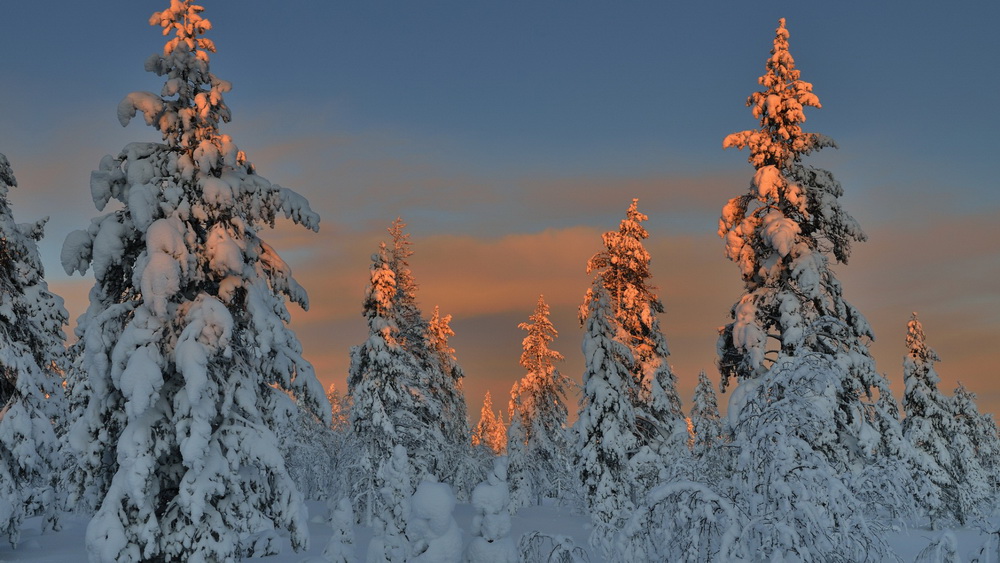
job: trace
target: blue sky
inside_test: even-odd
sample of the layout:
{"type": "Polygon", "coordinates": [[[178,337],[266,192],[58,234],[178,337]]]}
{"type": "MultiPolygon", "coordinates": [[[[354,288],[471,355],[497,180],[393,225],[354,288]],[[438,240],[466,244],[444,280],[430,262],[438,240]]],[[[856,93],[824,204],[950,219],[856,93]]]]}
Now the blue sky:
{"type": "MultiPolygon", "coordinates": [[[[807,112],[806,129],[834,137],[841,148],[816,154],[810,162],[830,169],[846,188],[845,205],[871,236],[848,265],[837,266],[848,299],[869,316],[878,337],[872,351],[899,396],[905,324],[911,311],[920,311],[928,337],[944,360],[939,369],[947,391],[961,378],[993,413],[1000,411],[1000,351],[1000,184],[993,170],[1000,119],[1000,36],[994,31],[1000,8],[995,2],[686,3],[650,2],[276,2],[204,1],[217,49],[211,70],[234,85],[227,97],[234,119],[225,128],[266,178],[305,194],[325,221],[318,236],[281,227],[271,237],[312,295],[312,311],[295,315],[293,324],[324,381],[343,384],[347,350],[365,336],[360,307],[370,254],[396,215],[409,222],[416,251],[413,263],[426,313],[436,304],[454,316],[455,347],[466,370],[470,410],[476,412],[483,391],[490,388],[499,406],[519,372],[520,323],[530,315],[539,292],[551,301],[566,373],[577,379],[582,371],[575,311],[587,286],[586,258],[599,249],[601,232],[615,228],[633,196],[648,215],[654,278],[667,307],[663,322],[684,399],[688,401],[700,368],[714,375],[714,332],[740,294],[738,269],[726,261],[715,233],[720,206],[746,189],[753,172],[742,153],[720,148],[724,135],[757,125],[744,104],[762,72],[778,17],[787,17],[793,56],[825,107],[807,112]]],[[[77,317],[92,278],[67,278],[57,262],[62,239],[96,215],[88,193],[89,174],[104,154],[115,154],[129,141],[159,139],[140,119],[123,129],[116,120],[116,104],[131,90],[159,91],[161,80],[142,69],[146,56],[162,48],[163,38],[146,20],[165,2],[107,0],[96,3],[21,2],[5,8],[6,29],[0,39],[0,151],[8,155],[21,185],[11,196],[19,221],[52,216],[43,248],[48,277],[77,317]]]]}

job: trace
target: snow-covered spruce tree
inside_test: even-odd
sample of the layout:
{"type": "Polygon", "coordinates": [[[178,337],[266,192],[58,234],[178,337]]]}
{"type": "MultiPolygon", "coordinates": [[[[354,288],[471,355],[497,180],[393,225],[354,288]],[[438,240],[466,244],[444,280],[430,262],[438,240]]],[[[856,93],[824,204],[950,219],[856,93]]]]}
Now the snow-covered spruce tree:
{"type": "Polygon", "coordinates": [[[146,60],[146,69],[167,79],[160,94],[134,91],[119,104],[118,117],[125,126],[137,112],[163,135],[163,143],[131,143],[116,157],[106,156],[91,177],[91,192],[99,210],[115,198],[123,207],[94,219],[88,230],[69,234],[61,258],[68,273],[93,267],[96,280],[88,309],[77,325],[83,352],[73,387],[79,416],[70,430],[70,442],[78,453],[80,479],[93,479],[98,493],[107,486],[100,508],[88,527],[87,545],[92,559],[101,561],[168,560],[230,560],[260,552],[245,540],[286,530],[296,551],[308,542],[300,495],[285,468],[273,429],[288,424],[283,407],[290,392],[328,425],[330,408],[295,335],[289,329],[285,297],[305,308],[309,301],[285,262],[257,234],[281,215],[316,231],[319,219],[302,197],[259,176],[219,125],[231,117],[222,97],[231,85],[208,72],[213,43],[202,35],[212,27],[191,1],[173,0],[167,10],[153,14],[149,22],[171,35],[162,52],[146,60]]]}
{"type": "MultiPolygon", "coordinates": [[[[788,32],[781,18],[764,75],[758,79],[764,90],[752,93],[747,102],[761,128],[727,135],[722,146],[749,149],[749,162],[757,169],[748,193],[731,199],[722,211],[719,233],[726,241],[726,255],[739,266],[745,286],[743,296],[731,309],[733,321],[721,330],[718,345],[723,388],[734,378],[743,381],[764,375],[779,357],[801,357],[817,353],[836,361],[831,364],[840,374],[834,421],[838,440],[826,442],[828,449],[823,453],[839,472],[864,463],[876,452],[890,449],[884,442],[899,443],[899,424],[886,409],[879,407],[873,390],[888,391],[886,379],[876,371],[867,344],[874,337],[866,318],[843,298],[841,286],[829,266],[829,254],[840,263],[847,263],[852,243],[866,238],[856,221],[843,210],[838,199],[844,191],[830,172],[802,163],[803,157],[815,150],[835,145],[828,137],[802,131],[805,106],[821,107],[810,83],[801,80],[788,47],[788,32]]],[[[886,485],[905,490],[908,477],[886,475],[886,485]]],[[[896,469],[906,474],[901,461],[896,469]]]]}
{"type": "Polygon", "coordinates": [[[502,455],[506,454],[507,438],[507,426],[502,419],[502,413],[493,410],[491,395],[488,390],[484,396],[483,404],[479,421],[473,430],[471,438],[471,445],[475,447],[479,446],[487,448],[495,455],[502,455]]]}
{"type": "Polygon", "coordinates": [[[412,374],[407,385],[414,391],[414,414],[429,428],[423,439],[424,443],[407,446],[419,479],[430,474],[452,484],[457,476],[457,471],[468,454],[469,429],[464,395],[460,389],[464,375],[447,340],[454,334],[449,325],[450,316],[441,317],[438,309],[430,320],[424,318],[416,300],[417,286],[408,261],[413,254],[405,223],[398,217],[388,230],[392,240],[389,256],[389,266],[396,278],[396,294],[393,313],[399,332],[399,341],[403,349],[413,356],[420,369],[412,374]]]}
{"type": "Polygon", "coordinates": [[[634,508],[632,497],[635,480],[629,458],[639,445],[635,429],[635,411],[628,394],[633,362],[631,351],[622,341],[622,331],[616,324],[610,298],[600,280],[595,279],[587,299],[588,311],[585,321],[586,332],[582,346],[586,364],[577,428],[579,432],[578,449],[574,462],[583,488],[584,499],[594,525],[589,542],[607,558],[612,554],[616,535],[634,508]]]}
{"type": "Polygon", "coordinates": [[[472,537],[466,549],[465,561],[469,563],[514,563],[518,561],[518,554],[513,540],[510,536],[511,525],[509,488],[507,482],[507,461],[505,457],[497,457],[492,460],[491,468],[487,473],[487,480],[476,486],[471,496],[471,503],[476,512],[470,530],[472,537]]]}
{"type": "Polygon", "coordinates": [[[993,416],[988,413],[980,413],[975,401],[976,396],[960,383],[954,392],[952,403],[952,411],[963,433],[967,436],[979,465],[987,470],[988,484],[994,495],[1000,493],[1000,439],[993,416]]]}
{"type": "Polygon", "coordinates": [[[978,510],[989,495],[989,479],[980,465],[964,425],[953,411],[952,401],[938,390],[940,379],[933,365],[940,360],[934,350],[927,346],[922,325],[914,312],[907,326],[906,345],[908,351],[903,363],[905,389],[903,405],[906,416],[902,423],[905,436],[924,460],[931,481],[939,490],[939,502],[923,506],[933,523],[953,520],[963,525],[969,517],[978,514],[978,510]]]}
{"type": "Polygon", "coordinates": [[[541,295],[528,323],[520,323],[519,328],[528,332],[522,343],[523,347],[520,363],[527,373],[512,387],[509,407],[508,452],[508,473],[513,509],[540,503],[543,497],[557,495],[568,483],[570,462],[569,441],[566,425],[567,416],[566,393],[571,381],[556,369],[555,363],[563,359],[562,354],[549,348],[550,343],[559,335],[549,319],[549,307],[541,295]]]}
{"type": "Polygon", "coordinates": [[[437,391],[441,409],[440,421],[444,442],[437,469],[440,480],[452,484],[463,498],[475,484],[464,482],[465,470],[463,466],[469,462],[470,431],[466,401],[463,388],[464,373],[457,360],[454,349],[449,344],[449,338],[455,334],[450,325],[452,315],[441,315],[439,307],[435,306],[428,324],[427,345],[437,362],[430,363],[436,382],[431,388],[437,391]]]}
{"type": "MultiPolygon", "coordinates": [[[[589,259],[586,270],[603,284],[616,323],[621,329],[622,342],[628,347],[634,360],[630,368],[632,377],[625,382],[638,421],[642,428],[639,438],[642,443],[666,442],[667,450],[680,448],[686,440],[686,427],[676,386],[676,379],[667,360],[669,353],[666,341],[660,329],[657,314],[664,311],[663,303],[654,292],[656,288],[650,285],[650,256],[642,244],[649,234],[641,224],[649,218],[637,210],[637,199],[633,199],[618,230],[606,232],[602,237],[605,248],[589,259]]],[[[580,310],[581,324],[585,320],[592,295],[589,291],[580,310]]]]}
{"type": "Polygon", "coordinates": [[[285,402],[283,417],[291,422],[276,429],[281,451],[288,472],[298,490],[306,500],[325,500],[332,494],[340,494],[339,482],[344,478],[338,473],[346,453],[343,444],[343,434],[339,435],[324,421],[311,414],[302,404],[290,399],[285,402]]]}
{"type": "Polygon", "coordinates": [[[690,416],[692,431],[691,445],[692,451],[697,458],[702,458],[718,447],[723,438],[722,423],[719,411],[714,387],[703,370],[699,375],[698,381],[694,393],[690,416]]]}
{"type": "Polygon", "coordinates": [[[53,479],[62,462],[53,423],[65,417],[62,375],[67,367],[63,328],[68,318],[62,299],[49,292],[36,243],[42,237],[45,220],[29,224],[15,224],[8,201],[9,189],[17,185],[6,156],[0,153],[0,530],[12,545],[17,545],[23,518],[45,513],[47,525],[54,525],[56,512],[53,479]]]}
{"type": "Polygon", "coordinates": [[[369,336],[363,344],[352,348],[348,384],[352,405],[350,413],[351,426],[361,451],[352,496],[356,511],[364,515],[364,522],[370,526],[372,516],[381,512],[383,504],[379,493],[383,486],[378,471],[393,452],[396,446],[411,447],[421,444],[426,425],[418,418],[414,395],[411,391],[413,374],[419,371],[415,358],[401,346],[395,314],[396,278],[390,266],[388,249],[382,243],[379,253],[372,255],[371,282],[367,288],[363,310],[369,327],[369,336]]]}

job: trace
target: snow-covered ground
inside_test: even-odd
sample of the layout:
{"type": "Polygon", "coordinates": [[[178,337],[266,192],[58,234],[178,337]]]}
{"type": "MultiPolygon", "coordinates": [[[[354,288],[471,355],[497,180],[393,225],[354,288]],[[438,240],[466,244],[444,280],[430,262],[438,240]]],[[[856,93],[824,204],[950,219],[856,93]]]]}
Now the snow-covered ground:
{"type": "MultiPolygon", "coordinates": [[[[0,562],[19,561],[62,563],[86,561],[84,539],[87,518],[66,515],[61,531],[40,534],[41,520],[37,518],[26,520],[19,546],[14,550],[7,544],[0,545],[0,562]]],[[[572,513],[569,509],[553,506],[523,508],[512,519],[512,537],[516,539],[529,532],[537,531],[550,535],[567,536],[586,551],[590,562],[595,563],[603,560],[587,548],[587,536],[589,532],[589,520],[588,516],[572,513]]],[[[970,561],[988,538],[988,532],[1000,530],[1000,516],[995,516],[986,528],[974,525],[949,531],[915,527],[894,532],[886,539],[904,562],[914,561],[920,551],[947,532],[953,533],[962,561],[970,561]]],[[[275,563],[321,563],[323,550],[331,534],[331,529],[326,520],[327,506],[322,502],[309,502],[310,520],[310,550],[295,554],[286,540],[280,555],[262,560],[275,563]]],[[[466,543],[471,539],[470,528],[475,511],[470,504],[458,504],[454,513],[466,543]]],[[[358,561],[364,561],[371,530],[359,525],[355,530],[355,545],[358,561]]],[[[995,553],[985,561],[996,562],[1000,554],[995,553]]]]}

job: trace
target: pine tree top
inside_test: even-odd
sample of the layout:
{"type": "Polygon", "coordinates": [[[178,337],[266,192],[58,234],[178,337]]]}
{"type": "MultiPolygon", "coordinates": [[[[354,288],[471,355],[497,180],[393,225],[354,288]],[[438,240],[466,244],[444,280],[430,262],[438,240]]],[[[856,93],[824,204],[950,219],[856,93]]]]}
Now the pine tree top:
{"type": "Polygon", "coordinates": [[[552,372],[553,363],[564,359],[562,354],[548,348],[548,344],[554,341],[559,334],[549,319],[550,309],[543,296],[540,295],[534,312],[529,318],[529,322],[519,324],[517,328],[527,331],[528,335],[522,340],[523,351],[520,360],[520,365],[530,373],[545,374],[552,372]]]}
{"type": "Polygon", "coordinates": [[[923,364],[932,364],[941,360],[934,350],[928,347],[922,324],[918,319],[917,313],[913,312],[907,326],[906,344],[908,352],[908,357],[914,361],[923,364]]]}
{"type": "Polygon", "coordinates": [[[200,15],[204,8],[187,0],[171,0],[170,8],[154,13],[149,20],[150,25],[162,27],[164,35],[174,34],[165,44],[162,53],[150,56],[145,63],[146,70],[167,78],[159,96],[150,92],[132,92],[119,104],[118,117],[124,127],[138,111],[144,114],[145,122],[161,132],[164,140],[170,147],[188,151],[199,150],[210,153],[228,153],[231,161],[241,159],[228,136],[220,135],[218,123],[230,121],[231,113],[223,98],[223,94],[231,90],[231,83],[216,77],[209,71],[209,53],[215,53],[215,44],[203,35],[211,29],[211,22],[200,15]],[[205,142],[215,146],[211,149],[205,142]]]}
{"type": "Polygon", "coordinates": [[[785,19],[781,18],[778,23],[771,53],[766,63],[766,72],[757,80],[764,90],[752,93],[747,100],[747,106],[751,107],[753,116],[760,120],[760,129],[734,133],[726,137],[723,142],[724,147],[750,148],[748,160],[756,169],[771,165],[784,169],[803,155],[823,146],[833,146],[833,142],[825,136],[803,132],[801,125],[805,120],[804,107],[822,107],[817,96],[812,91],[813,85],[800,79],[800,73],[789,50],[789,35],[785,19]]]}

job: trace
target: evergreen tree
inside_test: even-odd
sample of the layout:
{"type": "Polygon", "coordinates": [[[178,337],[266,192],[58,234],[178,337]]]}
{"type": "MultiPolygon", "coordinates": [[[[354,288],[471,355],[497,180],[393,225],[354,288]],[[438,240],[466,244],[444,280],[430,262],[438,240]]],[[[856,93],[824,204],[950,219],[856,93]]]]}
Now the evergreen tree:
{"type": "Polygon", "coordinates": [[[335,383],[331,383],[325,395],[331,406],[331,428],[337,432],[342,432],[350,427],[350,399],[349,395],[345,396],[337,389],[335,383]]]}
{"type": "MultiPolygon", "coordinates": [[[[355,488],[352,497],[357,504],[355,509],[365,515],[364,521],[369,525],[373,514],[381,513],[382,503],[379,493],[382,487],[378,472],[396,446],[417,447],[422,444],[427,427],[418,417],[411,378],[419,369],[414,357],[402,347],[395,315],[396,277],[390,266],[389,253],[385,244],[381,244],[379,253],[372,256],[371,281],[365,296],[364,312],[369,328],[369,337],[363,344],[352,348],[348,383],[352,406],[350,413],[351,426],[361,447],[357,478],[353,480],[355,488]]],[[[420,471],[425,474],[428,470],[425,465],[420,471]]]]}
{"type": "Polygon", "coordinates": [[[927,468],[936,492],[931,502],[924,502],[922,506],[933,522],[949,515],[960,516],[957,484],[951,479],[949,469],[952,465],[951,454],[947,442],[952,439],[954,421],[950,411],[947,398],[938,391],[939,378],[934,367],[939,358],[932,348],[927,347],[922,326],[914,312],[907,326],[906,344],[908,352],[904,359],[904,385],[903,408],[907,416],[902,423],[904,435],[917,451],[927,468]]]}
{"type": "Polygon", "coordinates": [[[502,413],[493,411],[491,395],[488,390],[484,397],[480,419],[473,431],[471,441],[472,447],[481,446],[486,447],[495,455],[502,455],[506,454],[507,436],[507,427],[503,420],[502,413]]]}
{"type": "MultiPolygon", "coordinates": [[[[637,418],[643,430],[641,437],[642,442],[667,440],[674,448],[682,443],[686,432],[680,400],[676,390],[676,379],[667,360],[669,352],[656,315],[664,311],[663,304],[650,284],[650,257],[642,243],[649,235],[641,223],[649,218],[637,210],[637,199],[633,199],[618,230],[603,234],[604,249],[596,254],[588,261],[587,272],[595,274],[607,293],[616,324],[621,328],[621,340],[630,350],[634,361],[631,367],[632,377],[625,381],[637,418]]],[[[581,323],[587,315],[592,293],[588,292],[580,312],[581,323]]]]}
{"type": "Polygon", "coordinates": [[[815,150],[836,145],[828,137],[803,131],[804,107],[821,107],[810,83],[801,80],[790,52],[784,18],[780,20],[765,73],[759,80],[764,90],[752,93],[747,101],[761,128],[728,135],[722,146],[748,149],[756,171],[748,193],[730,200],[721,213],[719,234],[726,240],[726,255],[739,265],[744,283],[744,294],[731,310],[732,321],[721,330],[718,346],[723,390],[732,378],[743,380],[762,376],[778,357],[800,357],[815,353],[837,359],[836,368],[842,372],[836,405],[835,432],[841,437],[826,454],[838,469],[871,453],[878,446],[867,437],[893,441],[898,434],[898,422],[887,419],[888,413],[867,408],[877,401],[873,389],[889,389],[884,377],[877,373],[867,345],[874,335],[863,315],[843,299],[841,286],[829,266],[828,253],[841,263],[847,263],[853,241],[863,241],[866,237],[855,220],[842,209],[839,200],[844,191],[830,172],[801,163],[804,156],[815,150]],[[865,417],[867,411],[879,418],[874,424],[865,417]]]}
{"type": "Polygon", "coordinates": [[[903,404],[906,417],[903,421],[904,435],[925,460],[931,479],[939,490],[940,502],[925,506],[933,524],[942,519],[953,519],[964,525],[968,517],[977,514],[980,506],[989,494],[989,479],[980,465],[966,427],[954,413],[952,401],[938,390],[940,379],[933,365],[940,360],[934,350],[927,346],[922,325],[915,312],[908,323],[906,341],[908,352],[904,359],[904,376],[905,390],[903,404]]]}
{"type": "Polygon", "coordinates": [[[512,502],[514,509],[531,504],[540,503],[543,496],[556,494],[569,469],[569,440],[566,428],[567,413],[566,393],[571,381],[555,368],[555,363],[563,359],[562,354],[549,348],[550,343],[559,335],[549,319],[549,307],[540,295],[534,312],[529,318],[530,322],[519,324],[519,328],[528,332],[522,343],[523,347],[520,363],[527,373],[512,387],[509,410],[508,471],[512,502]]]}
{"type": "Polygon", "coordinates": [[[710,456],[712,452],[721,446],[723,435],[723,428],[714,387],[704,372],[702,370],[695,389],[690,417],[692,428],[692,436],[691,445],[693,454],[698,458],[710,456]]]}
{"type": "Polygon", "coordinates": [[[431,388],[438,390],[441,407],[440,423],[444,441],[441,452],[445,455],[439,460],[439,476],[443,482],[452,483],[457,489],[461,486],[459,475],[462,464],[466,462],[469,454],[470,432],[467,408],[463,387],[464,373],[455,356],[455,351],[449,344],[449,338],[455,334],[450,325],[451,315],[441,315],[437,305],[429,321],[426,342],[436,361],[430,366],[437,382],[431,388]]]}
{"type": "Polygon", "coordinates": [[[952,410],[959,426],[967,437],[974,452],[975,457],[981,467],[987,470],[988,484],[994,494],[1000,492],[1000,439],[998,435],[997,426],[991,414],[979,412],[975,401],[976,395],[960,384],[955,390],[952,402],[952,410]]]}
{"type": "Polygon", "coordinates": [[[802,131],[805,107],[821,107],[810,83],[802,81],[788,48],[788,32],[781,18],[760,84],[764,87],[746,100],[761,128],[728,135],[722,146],[748,149],[756,172],[747,194],[731,199],[722,211],[719,233],[726,241],[726,256],[740,266],[745,293],[730,311],[733,321],[721,330],[718,344],[723,390],[734,377],[741,382],[729,404],[734,444],[739,450],[730,479],[731,496],[749,518],[739,542],[748,557],[836,557],[853,559],[870,550],[883,551],[877,527],[864,520],[869,508],[896,515],[912,510],[912,490],[927,491],[920,461],[904,441],[886,379],[876,372],[867,345],[874,336],[865,318],[843,299],[841,287],[829,266],[828,254],[843,264],[849,259],[852,242],[866,240],[863,231],[838,203],[843,191],[830,172],[804,164],[801,159],[814,150],[835,145],[827,137],[802,131]]]}
{"type": "Polygon", "coordinates": [[[54,475],[62,463],[53,422],[63,418],[65,406],[61,376],[67,367],[63,329],[68,317],[61,298],[49,292],[36,243],[42,236],[45,219],[32,224],[15,224],[8,201],[9,189],[17,185],[6,156],[0,153],[0,530],[14,547],[17,543],[23,518],[45,513],[47,525],[55,525],[54,475]]]}
{"type": "Polygon", "coordinates": [[[631,350],[622,341],[621,329],[616,325],[611,301],[601,280],[595,279],[587,298],[588,313],[585,319],[586,331],[583,344],[586,367],[583,379],[584,387],[577,424],[580,448],[576,455],[575,464],[583,489],[586,504],[594,525],[590,540],[591,545],[600,550],[606,558],[610,556],[616,532],[622,528],[634,506],[631,496],[635,481],[628,459],[638,446],[635,428],[635,414],[628,392],[633,365],[631,350]]]}
{"type": "Polygon", "coordinates": [[[118,105],[118,118],[124,126],[138,113],[162,134],[163,143],[131,143],[116,157],[106,156],[91,177],[91,193],[99,210],[114,198],[123,206],[93,220],[88,230],[71,233],[64,244],[62,262],[68,273],[93,267],[96,280],[89,307],[78,323],[81,358],[71,374],[76,418],[69,439],[80,465],[69,470],[73,499],[100,500],[100,508],[86,531],[91,558],[104,561],[163,560],[229,560],[260,552],[261,541],[250,546],[246,539],[272,537],[274,529],[286,530],[296,551],[306,546],[308,537],[301,496],[286,471],[273,430],[289,424],[286,391],[328,425],[330,408],[297,339],[289,329],[285,298],[307,308],[307,296],[277,253],[258,236],[261,229],[273,226],[280,214],[314,231],[320,220],[302,197],[257,175],[244,154],[218,127],[231,116],[223,97],[231,85],[209,72],[209,54],[215,51],[212,41],[202,36],[212,27],[190,0],[173,0],[169,8],[149,18],[170,37],[162,51],[146,60],[146,69],[166,79],[161,93],[132,92],[118,105]]]}
{"type": "Polygon", "coordinates": [[[430,321],[424,318],[416,300],[417,286],[408,261],[413,254],[405,223],[398,217],[388,230],[392,240],[389,256],[389,266],[396,278],[396,293],[393,315],[399,330],[399,340],[402,348],[412,355],[420,369],[411,374],[408,384],[415,393],[414,413],[429,428],[423,445],[407,448],[416,466],[418,478],[431,473],[449,483],[455,483],[457,470],[468,453],[469,430],[465,400],[461,387],[464,374],[447,339],[455,334],[449,326],[450,316],[441,317],[437,307],[430,321]]]}

